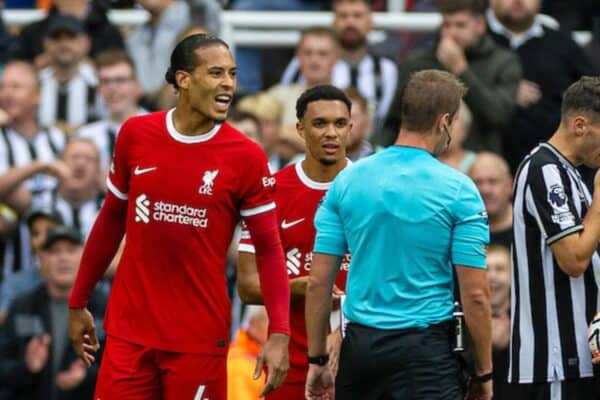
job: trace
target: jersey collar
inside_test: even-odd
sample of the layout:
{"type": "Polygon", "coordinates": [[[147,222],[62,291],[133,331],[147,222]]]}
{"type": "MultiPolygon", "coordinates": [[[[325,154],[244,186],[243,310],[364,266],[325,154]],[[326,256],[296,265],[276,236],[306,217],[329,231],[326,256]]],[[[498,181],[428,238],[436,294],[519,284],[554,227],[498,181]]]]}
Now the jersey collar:
{"type": "MultiPolygon", "coordinates": [[[[302,161],[298,161],[295,165],[295,169],[298,176],[301,182],[306,186],[312,189],[317,190],[328,190],[330,187],[333,181],[325,182],[318,182],[313,180],[307,176],[302,167],[302,161]]],[[[346,166],[347,168],[351,163],[352,165],[352,161],[346,158],[347,162],[346,166]]]]}
{"type": "Polygon", "coordinates": [[[213,138],[221,128],[222,123],[216,123],[214,127],[209,131],[205,133],[193,136],[185,135],[177,131],[174,124],[173,119],[173,113],[175,109],[173,108],[166,113],[166,124],[167,130],[171,137],[175,140],[182,143],[188,144],[205,142],[213,138]]]}

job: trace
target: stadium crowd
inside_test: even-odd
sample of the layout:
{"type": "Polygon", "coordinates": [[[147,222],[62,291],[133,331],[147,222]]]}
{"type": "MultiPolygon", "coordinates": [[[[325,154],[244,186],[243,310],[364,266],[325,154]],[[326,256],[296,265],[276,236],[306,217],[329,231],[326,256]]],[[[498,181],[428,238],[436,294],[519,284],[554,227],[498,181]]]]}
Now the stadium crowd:
{"type": "MultiPolygon", "coordinates": [[[[330,1],[204,0],[4,0],[5,8],[43,8],[48,16],[21,28],[0,25],[0,399],[92,399],[100,353],[93,368],[87,369],[74,355],[67,338],[67,298],[73,285],[84,242],[104,201],[107,177],[120,128],[131,117],[175,107],[176,92],[164,79],[174,46],[184,38],[199,32],[219,33],[219,16],[222,10],[333,10],[333,25],[305,28],[294,51],[238,48],[238,89],[227,121],[261,146],[267,157],[271,174],[304,159],[307,143],[297,132],[296,101],[304,91],[319,85],[333,85],[343,90],[350,100],[352,129],[346,139],[346,157],[354,163],[392,145],[401,125],[402,89],[413,73],[427,69],[442,69],[456,76],[468,88],[451,131],[451,145],[438,159],[470,177],[479,191],[487,212],[490,234],[487,264],[491,301],[495,399],[510,399],[507,380],[510,330],[510,248],[513,237],[513,178],[522,159],[540,142],[548,140],[561,122],[561,93],[583,76],[600,76],[600,8],[597,1],[559,2],[535,0],[407,0],[408,10],[440,12],[444,20],[434,35],[387,31],[387,40],[371,45],[367,37],[374,29],[372,11],[385,11],[385,1],[337,0],[330,1]],[[151,17],[144,25],[120,29],[107,18],[108,9],[142,7],[151,17]],[[583,47],[570,36],[573,29],[590,31],[593,37],[583,47]]],[[[251,380],[253,363],[266,339],[266,314],[260,306],[245,307],[235,288],[240,229],[236,230],[228,255],[227,284],[234,314],[228,370],[230,399],[257,399],[262,387],[251,380]]],[[[101,321],[121,252],[119,251],[90,301],[100,341],[104,340],[101,321]]],[[[579,171],[592,193],[594,168],[580,167],[579,171]]],[[[288,276],[294,278],[296,257],[287,253],[288,276]]]]}

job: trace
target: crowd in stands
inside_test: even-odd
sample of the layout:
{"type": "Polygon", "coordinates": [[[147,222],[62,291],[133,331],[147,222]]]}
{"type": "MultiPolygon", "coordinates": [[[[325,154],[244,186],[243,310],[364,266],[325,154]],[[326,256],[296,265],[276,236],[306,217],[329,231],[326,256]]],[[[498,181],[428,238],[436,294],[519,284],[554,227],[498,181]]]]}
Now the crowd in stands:
{"type": "MultiPolygon", "coordinates": [[[[296,131],[295,101],[304,90],[320,84],[332,84],[345,90],[352,103],[353,130],[346,144],[348,157],[354,162],[392,144],[401,123],[399,113],[403,85],[413,72],[431,68],[444,69],[458,76],[469,88],[451,133],[450,149],[439,160],[471,176],[482,196],[488,213],[491,239],[488,257],[488,275],[492,294],[494,361],[496,399],[503,399],[502,384],[506,382],[510,307],[510,262],[508,249],[512,239],[512,178],[522,158],[539,142],[548,139],[559,124],[562,92],[583,75],[600,75],[600,3],[593,0],[572,1],[566,11],[557,2],[537,0],[489,0],[489,4],[458,0],[407,0],[408,10],[441,12],[443,19],[440,29],[430,36],[388,31],[386,40],[373,46],[367,39],[374,27],[372,11],[385,11],[386,1],[335,0],[331,1],[301,0],[4,0],[5,8],[40,8],[48,11],[46,18],[22,27],[0,26],[0,363],[0,399],[36,398],[89,399],[96,369],[86,369],[75,358],[66,338],[66,296],[74,280],[82,245],[102,204],[111,157],[120,127],[130,117],[173,106],[176,96],[164,78],[175,42],[195,32],[219,32],[219,16],[222,10],[333,10],[334,18],[331,27],[310,27],[302,31],[294,53],[248,48],[237,49],[239,87],[235,105],[228,116],[231,124],[264,147],[272,173],[300,159],[306,150],[296,131]],[[148,23],[123,30],[108,21],[109,8],[142,8],[150,12],[148,23]],[[592,39],[584,48],[572,39],[571,29],[591,31],[592,39]]],[[[252,394],[261,391],[253,382],[243,379],[254,371],[247,361],[255,358],[267,334],[264,309],[252,307],[237,324],[230,356],[232,382],[252,394]]],[[[95,315],[100,321],[118,261],[118,254],[95,296],[95,315]]],[[[229,287],[234,288],[235,255],[232,250],[229,287]]],[[[589,178],[594,172],[584,167],[580,172],[589,178]]]]}

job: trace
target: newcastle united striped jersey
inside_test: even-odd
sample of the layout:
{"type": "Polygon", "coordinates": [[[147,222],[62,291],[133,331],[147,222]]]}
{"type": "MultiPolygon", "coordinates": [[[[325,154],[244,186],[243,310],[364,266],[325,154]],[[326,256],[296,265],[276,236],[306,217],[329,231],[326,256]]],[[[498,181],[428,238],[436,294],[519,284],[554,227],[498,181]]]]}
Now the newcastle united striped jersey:
{"type": "Polygon", "coordinates": [[[514,196],[514,220],[513,225],[511,305],[512,309],[509,381],[521,383],[537,383],[588,377],[593,375],[590,352],[588,348],[587,333],[588,325],[598,308],[598,289],[594,275],[600,271],[600,258],[596,252],[586,272],[577,278],[570,277],[561,270],[549,246],[567,236],[583,230],[582,221],[591,201],[591,196],[574,166],[549,144],[544,143],[536,147],[521,164],[515,183],[514,196]]]}

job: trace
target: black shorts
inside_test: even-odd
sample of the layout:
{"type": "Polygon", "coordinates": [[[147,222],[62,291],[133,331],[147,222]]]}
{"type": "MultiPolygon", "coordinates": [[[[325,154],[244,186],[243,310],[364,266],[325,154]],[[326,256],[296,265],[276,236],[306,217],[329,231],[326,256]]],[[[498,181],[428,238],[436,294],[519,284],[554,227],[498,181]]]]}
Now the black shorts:
{"type": "Polygon", "coordinates": [[[426,329],[379,330],[350,322],[342,344],[339,369],[336,379],[336,398],[346,400],[378,400],[462,400],[464,396],[464,381],[461,366],[456,356],[451,352],[450,327],[447,323],[433,326],[426,329]]]}

